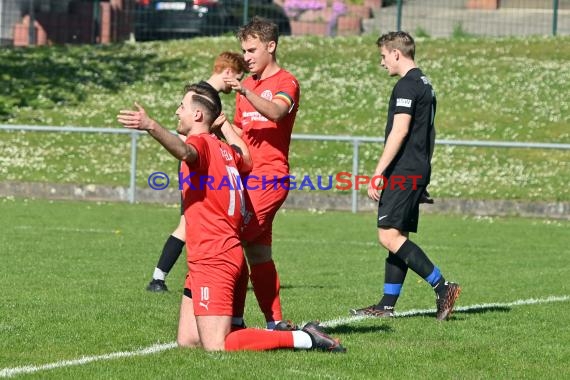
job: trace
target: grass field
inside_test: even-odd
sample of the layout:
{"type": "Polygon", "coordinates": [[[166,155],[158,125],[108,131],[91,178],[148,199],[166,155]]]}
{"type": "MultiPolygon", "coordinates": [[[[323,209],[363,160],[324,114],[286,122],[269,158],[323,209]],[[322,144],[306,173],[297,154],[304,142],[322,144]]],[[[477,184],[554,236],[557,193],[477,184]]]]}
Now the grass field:
{"type": "MultiPolygon", "coordinates": [[[[4,86],[0,87],[0,123],[16,124],[119,127],[115,120],[118,109],[129,107],[136,99],[146,106],[149,113],[167,127],[175,127],[174,111],[180,99],[183,82],[201,80],[209,75],[213,58],[218,51],[240,49],[234,37],[218,37],[165,42],[103,46],[68,46],[31,49],[0,49],[1,76],[4,86]]],[[[570,143],[569,81],[559,80],[570,76],[569,37],[545,37],[493,39],[468,38],[458,39],[418,39],[417,62],[431,78],[438,96],[436,124],[439,139],[488,140],[561,143],[570,143]]],[[[374,35],[356,37],[330,38],[281,38],[278,57],[280,63],[298,77],[302,88],[302,98],[294,133],[383,137],[388,98],[395,81],[380,66],[374,35]]],[[[431,189],[434,196],[459,198],[570,201],[570,191],[564,179],[570,178],[570,155],[568,151],[517,149],[450,148],[438,147],[434,159],[434,182],[431,189]]],[[[0,132],[0,176],[1,180],[127,186],[129,177],[129,138],[115,136],[0,132]]],[[[333,174],[340,171],[351,171],[352,147],[348,144],[297,141],[291,145],[291,167],[294,175],[333,174]]],[[[148,138],[142,138],[139,146],[138,183],[142,188],[151,172],[160,171],[175,175],[176,163],[148,138]]],[[[380,144],[362,144],[360,174],[370,174],[382,149],[380,144]]],[[[234,96],[222,96],[226,113],[233,116],[234,96]]]]}
{"type": "MultiPolygon", "coordinates": [[[[176,208],[163,206],[67,202],[0,198],[0,247],[2,291],[0,306],[0,377],[15,373],[9,369],[30,366],[31,373],[18,376],[22,378],[64,379],[103,378],[279,379],[478,378],[532,378],[561,379],[570,377],[570,318],[568,313],[570,299],[568,241],[570,222],[511,218],[480,218],[437,215],[422,216],[419,234],[413,237],[440,267],[447,278],[461,283],[464,289],[457,306],[462,307],[449,322],[437,323],[429,311],[435,307],[430,287],[411,272],[396,310],[403,316],[390,320],[361,320],[348,316],[348,308],[369,305],[377,300],[382,285],[384,252],[375,244],[374,214],[324,213],[281,211],[275,223],[275,257],[282,281],[282,300],[286,317],[298,322],[319,319],[328,325],[330,334],[340,337],[348,352],[345,356],[311,352],[214,353],[156,346],[158,352],[135,356],[136,350],[174,342],[185,262],[178,262],[168,280],[172,292],[154,295],[144,291],[165,238],[177,222],[176,208]],[[54,369],[32,367],[53,363],[54,369]],[[67,362],[82,358],[85,363],[67,362]],[[528,305],[517,305],[533,298],[528,305]]],[[[245,317],[250,326],[263,326],[262,318],[250,291],[245,317]]]]}

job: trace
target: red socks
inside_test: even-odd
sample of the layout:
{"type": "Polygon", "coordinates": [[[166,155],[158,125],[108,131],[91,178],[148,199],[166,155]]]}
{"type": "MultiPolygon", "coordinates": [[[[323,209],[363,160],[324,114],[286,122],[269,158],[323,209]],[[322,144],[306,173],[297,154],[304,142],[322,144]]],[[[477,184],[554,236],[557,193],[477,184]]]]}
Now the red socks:
{"type": "Polygon", "coordinates": [[[232,332],[226,336],[225,343],[225,351],[232,351],[243,350],[258,351],[269,350],[283,348],[294,348],[293,334],[289,331],[274,331],[249,328],[244,329],[232,332]]]}
{"type": "Polygon", "coordinates": [[[250,276],[254,291],[260,307],[265,316],[266,321],[282,321],[282,313],[279,295],[280,285],[279,279],[274,262],[271,259],[271,261],[251,266],[251,272],[250,276]]]}
{"type": "Polygon", "coordinates": [[[246,298],[247,288],[249,280],[249,276],[248,265],[244,262],[240,275],[236,282],[234,293],[233,306],[233,310],[232,317],[239,317],[243,318],[246,298]]]}

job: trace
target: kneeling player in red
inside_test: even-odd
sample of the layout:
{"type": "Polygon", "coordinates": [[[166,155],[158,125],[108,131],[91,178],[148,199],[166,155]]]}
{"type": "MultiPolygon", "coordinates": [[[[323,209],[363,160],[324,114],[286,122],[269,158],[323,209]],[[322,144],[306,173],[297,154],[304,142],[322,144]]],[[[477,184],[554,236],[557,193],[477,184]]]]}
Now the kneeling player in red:
{"type": "Polygon", "coordinates": [[[176,113],[179,120],[178,133],[187,136],[185,143],[148,116],[143,108],[136,104],[137,111],[124,110],[119,112],[118,121],[128,128],[145,130],[175,157],[182,161],[183,206],[186,221],[192,221],[192,233],[186,233],[189,270],[181,306],[177,341],[180,347],[203,347],[206,351],[232,350],[265,350],[283,348],[317,349],[332,352],[345,352],[338,341],[325,334],[317,323],[310,322],[300,330],[283,323],[274,331],[247,328],[231,331],[234,297],[236,286],[246,264],[238,235],[241,227],[244,209],[244,199],[238,176],[252,168],[252,161],[247,146],[220,114],[218,94],[205,86],[191,85],[186,87],[185,95],[176,113]],[[228,143],[222,142],[212,133],[214,121],[221,126],[221,130],[228,143]]]}

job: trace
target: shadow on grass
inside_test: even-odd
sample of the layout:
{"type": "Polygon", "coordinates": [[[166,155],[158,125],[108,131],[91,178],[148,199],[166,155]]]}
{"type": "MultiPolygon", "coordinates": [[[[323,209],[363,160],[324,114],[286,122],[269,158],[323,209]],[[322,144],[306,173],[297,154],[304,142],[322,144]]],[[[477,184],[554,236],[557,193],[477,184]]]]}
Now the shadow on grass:
{"type": "MultiPolygon", "coordinates": [[[[288,289],[329,289],[332,287],[330,286],[319,285],[313,284],[309,284],[291,285],[287,285],[281,284],[280,287],[281,290],[288,289]]],[[[253,287],[250,283],[248,286],[248,291],[254,292],[253,291],[253,287]]],[[[283,295],[280,296],[283,297],[283,295]]]]}
{"type": "Polygon", "coordinates": [[[481,307],[477,308],[475,307],[463,308],[465,309],[460,308],[456,309],[453,313],[456,314],[482,314],[490,312],[510,312],[512,308],[511,307],[501,306],[484,306],[486,307],[481,307]]]}
{"type": "Polygon", "coordinates": [[[301,289],[305,288],[320,289],[328,289],[332,287],[330,286],[319,285],[313,284],[309,284],[291,285],[281,284],[280,287],[282,289],[301,289]]]}
{"type": "Polygon", "coordinates": [[[95,48],[91,46],[63,46],[28,49],[6,49],[0,52],[0,65],[3,84],[0,88],[0,121],[8,119],[14,107],[50,108],[63,104],[77,104],[83,101],[93,93],[113,93],[130,84],[141,81],[151,73],[159,77],[163,81],[169,81],[171,68],[181,65],[181,59],[167,59],[147,50],[136,50],[130,45],[112,45],[95,48]]]}
{"type": "Polygon", "coordinates": [[[380,332],[385,333],[391,333],[395,330],[391,326],[387,324],[383,324],[374,326],[368,326],[356,325],[347,323],[347,324],[338,325],[333,327],[326,327],[325,332],[332,335],[337,334],[367,333],[376,333],[380,332]]]}
{"type": "MultiPolygon", "coordinates": [[[[456,319],[457,316],[463,314],[482,314],[492,312],[499,312],[504,313],[512,311],[510,307],[489,305],[489,306],[476,306],[463,307],[459,307],[454,309],[450,319],[456,319]]],[[[421,310],[404,312],[399,314],[396,314],[396,318],[406,318],[422,316],[435,317],[436,313],[435,311],[421,310]]]]}

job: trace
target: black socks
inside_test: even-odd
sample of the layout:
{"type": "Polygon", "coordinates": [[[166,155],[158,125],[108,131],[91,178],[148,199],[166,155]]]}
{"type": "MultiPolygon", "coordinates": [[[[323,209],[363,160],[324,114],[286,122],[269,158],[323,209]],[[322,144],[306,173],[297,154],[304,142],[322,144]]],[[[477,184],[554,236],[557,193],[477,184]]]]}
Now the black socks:
{"type": "Polygon", "coordinates": [[[397,256],[389,251],[389,254],[385,261],[385,275],[383,295],[376,308],[384,309],[389,308],[393,308],[395,305],[401,292],[402,287],[407,274],[408,266],[397,256]]]}
{"type": "Polygon", "coordinates": [[[439,268],[432,263],[422,249],[410,240],[406,240],[405,242],[396,253],[396,256],[400,258],[406,265],[423,278],[434,288],[435,292],[439,295],[445,294],[445,280],[440,271],[439,268]]]}
{"type": "Polygon", "coordinates": [[[170,271],[176,262],[181,253],[184,246],[185,242],[171,235],[170,235],[164,245],[163,250],[158,262],[157,268],[166,273],[170,272],[170,271]]]}

